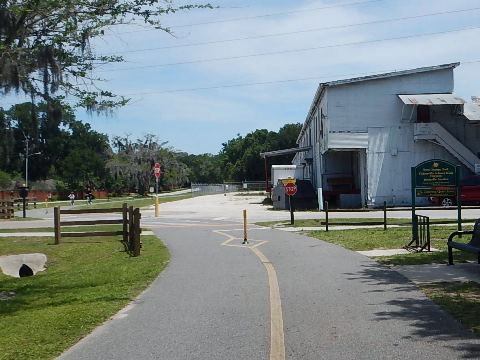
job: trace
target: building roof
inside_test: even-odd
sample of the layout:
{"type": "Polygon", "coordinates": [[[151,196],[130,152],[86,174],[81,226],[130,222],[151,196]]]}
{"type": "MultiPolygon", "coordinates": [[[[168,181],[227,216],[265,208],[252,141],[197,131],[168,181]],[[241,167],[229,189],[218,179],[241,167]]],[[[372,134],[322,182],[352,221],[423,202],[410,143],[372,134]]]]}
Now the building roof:
{"type": "Polygon", "coordinates": [[[464,108],[463,114],[468,120],[473,121],[480,121],[480,104],[472,103],[465,103],[464,108]]]}
{"type": "Polygon", "coordinates": [[[310,120],[313,111],[321,96],[327,87],[330,87],[355,83],[382,79],[394,77],[414,74],[449,69],[453,69],[460,65],[459,61],[454,63],[451,63],[438,65],[405,70],[395,71],[365,76],[333,81],[321,83],[319,85],[309,110],[303,126],[297,139],[297,143],[303,134],[310,120]]]}
{"type": "Polygon", "coordinates": [[[453,94],[447,93],[443,93],[441,94],[416,94],[402,95],[398,95],[404,104],[409,105],[461,105],[465,104],[465,100],[453,94]]]}
{"type": "Polygon", "coordinates": [[[311,146],[307,146],[305,147],[297,148],[293,148],[278,150],[266,152],[261,152],[260,154],[261,158],[279,156],[283,155],[309,151],[312,147],[311,146]]]}

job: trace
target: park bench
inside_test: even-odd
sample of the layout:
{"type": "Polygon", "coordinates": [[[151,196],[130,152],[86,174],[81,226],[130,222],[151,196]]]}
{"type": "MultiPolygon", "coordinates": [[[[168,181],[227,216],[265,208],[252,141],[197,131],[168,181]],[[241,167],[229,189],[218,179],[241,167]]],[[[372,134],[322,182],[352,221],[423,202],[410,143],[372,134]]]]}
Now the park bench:
{"type": "Polygon", "coordinates": [[[454,248],[459,250],[478,254],[477,255],[479,265],[480,263],[480,218],[476,220],[474,227],[472,231],[458,231],[454,232],[449,236],[447,244],[448,246],[448,259],[449,265],[453,265],[453,254],[452,249],[454,248]],[[453,240],[455,236],[464,235],[469,235],[472,234],[471,240],[467,243],[457,242],[453,240]]]}

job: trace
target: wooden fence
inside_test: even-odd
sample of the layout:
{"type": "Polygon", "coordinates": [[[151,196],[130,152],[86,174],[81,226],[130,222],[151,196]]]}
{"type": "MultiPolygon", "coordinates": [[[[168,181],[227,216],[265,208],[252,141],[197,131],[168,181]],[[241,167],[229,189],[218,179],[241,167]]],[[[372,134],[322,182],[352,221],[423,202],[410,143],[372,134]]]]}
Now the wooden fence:
{"type": "Polygon", "coordinates": [[[54,208],[54,222],[55,244],[59,244],[64,237],[86,237],[109,236],[114,236],[123,235],[122,241],[127,252],[134,256],[139,256],[141,247],[140,236],[141,232],[140,221],[141,216],[139,208],[128,207],[125,202],[121,208],[89,209],[61,210],[59,206],[54,208]],[[61,221],[61,214],[92,214],[94,213],[120,213],[122,218],[116,219],[81,220],[69,221],[61,221]],[[75,226],[98,225],[109,225],[112,224],[122,224],[122,230],[114,231],[100,231],[78,232],[62,232],[62,226],[75,226]]]}
{"type": "Polygon", "coordinates": [[[14,203],[11,201],[0,201],[0,219],[10,219],[14,217],[14,203]]]}

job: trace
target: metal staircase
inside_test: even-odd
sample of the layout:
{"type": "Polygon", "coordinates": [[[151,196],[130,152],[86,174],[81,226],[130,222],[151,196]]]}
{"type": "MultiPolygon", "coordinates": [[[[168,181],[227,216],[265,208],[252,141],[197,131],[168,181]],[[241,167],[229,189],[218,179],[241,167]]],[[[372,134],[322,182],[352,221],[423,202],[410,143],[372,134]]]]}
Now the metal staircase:
{"type": "Polygon", "coordinates": [[[480,159],[469,149],[458,140],[448,131],[438,123],[434,122],[429,123],[414,123],[414,140],[425,140],[433,142],[443,147],[472,171],[475,171],[475,164],[480,164],[480,159]]]}

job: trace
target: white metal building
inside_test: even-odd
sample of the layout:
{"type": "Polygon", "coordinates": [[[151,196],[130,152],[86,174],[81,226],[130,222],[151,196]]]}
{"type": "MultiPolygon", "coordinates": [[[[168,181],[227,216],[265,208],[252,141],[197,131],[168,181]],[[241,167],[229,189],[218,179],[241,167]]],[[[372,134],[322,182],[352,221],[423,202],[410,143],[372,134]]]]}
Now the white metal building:
{"type": "Polygon", "coordinates": [[[465,176],[473,172],[480,162],[480,105],[467,102],[454,94],[454,69],[459,63],[448,64],[323,83],[319,85],[297,142],[300,147],[312,146],[310,151],[297,153],[292,163],[305,166],[305,177],[310,178],[315,188],[323,188],[323,197],[340,205],[356,203],[357,206],[380,206],[385,200],[390,205],[411,204],[410,168],[428,159],[441,159],[462,165],[465,176]]]}

